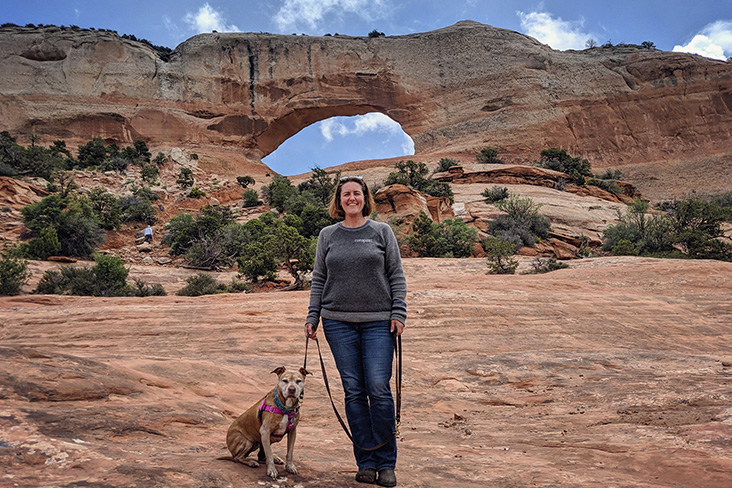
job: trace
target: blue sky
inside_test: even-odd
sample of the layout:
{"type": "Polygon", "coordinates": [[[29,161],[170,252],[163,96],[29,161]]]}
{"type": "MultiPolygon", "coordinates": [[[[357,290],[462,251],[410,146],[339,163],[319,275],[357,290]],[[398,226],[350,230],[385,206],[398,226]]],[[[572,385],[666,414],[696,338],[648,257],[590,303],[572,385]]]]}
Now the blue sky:
{"type": "MultiPolygon", "coordinates": [[[[207,0],[110,1],[104,0],[4,0],[0,13],[0,23],[74,25],[115,30],[121,34],[132,34],[156,44],[173,48],[191,36],[205,32],[261,32],[316,35],[332,34],[365,35],[373,29],[392,35],[423,32],[451,25],[461,20],[471,20],[528,34],[555,49],[583,49],[588,39],[593,39],[597,44],[652,41],[659,49],[691,52],[712,58],[725,59],[732,56],[732,0],[619,0],[598,2],[590,0],[523,1],[491,0],[427,0],[207,0]]],[[[313,124],[288,140],[264,161],[277,172],[287,175],[304,172],[315,166],[325,167],[356,160],[413,155],[413,143],[397,124],[381,114],[369,114],[361,117],[335,118],[313,124]]]]}

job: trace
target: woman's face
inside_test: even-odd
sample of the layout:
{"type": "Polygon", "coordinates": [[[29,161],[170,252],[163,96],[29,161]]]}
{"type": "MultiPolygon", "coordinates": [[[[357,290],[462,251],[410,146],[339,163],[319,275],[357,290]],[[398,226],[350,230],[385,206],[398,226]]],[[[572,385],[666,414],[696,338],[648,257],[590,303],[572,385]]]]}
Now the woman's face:
{"type": "Polygon", "coordinates": [[[343,184],[341,188],[340,203],[346,216],[362,216],[362,212],[365,202],[363,191],[361,186],[358,182],[350,181],[343,184]]]}

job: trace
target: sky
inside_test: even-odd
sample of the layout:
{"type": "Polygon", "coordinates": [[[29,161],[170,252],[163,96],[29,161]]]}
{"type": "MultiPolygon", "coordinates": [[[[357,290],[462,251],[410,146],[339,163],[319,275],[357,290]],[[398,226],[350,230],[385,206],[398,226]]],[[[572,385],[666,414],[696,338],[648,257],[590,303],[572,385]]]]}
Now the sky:
{"type": "MultiPolygon", "coordinates": [[[[590,39],[600,46],[608,41],[614,44],[652,42],[661,50],[687,52],[722,60],[732,57],[732,0],[619,0],[609,1],[575,0],[512,1],[508,0],[335,0],[125,0],[2,0],[0,23],[60,25],[112,29],[121,34],[131,34],[161,46],[174,47],[196,34],[210,32],[260,32],[322,36],[327,33],[363,36],[375,29],[389,36],[429,31],[451,25],[461,20],[471,20],[527,34],[557,50],[584,49],[590,39]]],[[[397,123],[381,113],[353,117],[337,117],[315,123],[289,139],[263,161],[282,175],[300,174],[316,166],[322,168],[357,160],[407,156],[414,154],[413,142],[397,123]]]]}

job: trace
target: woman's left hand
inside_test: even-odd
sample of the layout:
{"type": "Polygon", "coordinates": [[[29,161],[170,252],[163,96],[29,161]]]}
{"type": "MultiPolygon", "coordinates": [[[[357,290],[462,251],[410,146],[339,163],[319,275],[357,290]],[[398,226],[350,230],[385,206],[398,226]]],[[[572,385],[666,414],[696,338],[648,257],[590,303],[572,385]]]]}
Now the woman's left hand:
{"type": "Polygon", "coordinates": [[[391,325],[390,332],[398,336],[402,335],[405,325],[401,322],[397,320],[391,320],[391,325]]]}

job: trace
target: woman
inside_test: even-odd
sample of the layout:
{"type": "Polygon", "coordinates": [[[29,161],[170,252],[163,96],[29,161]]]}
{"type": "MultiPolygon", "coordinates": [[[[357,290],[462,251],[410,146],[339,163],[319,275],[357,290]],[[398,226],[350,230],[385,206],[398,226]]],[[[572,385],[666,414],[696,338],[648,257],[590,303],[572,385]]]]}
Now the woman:
{"type": "Polygon", "coordinates": [[[393,435],[395,426],[394,402],[390,388],[395,337],[402,334],[406,318],[406,285],[398,245],[392,230],[387,224],[368,219],[375,205],[365,181],[360,177],[343,177],[339,182],[330,204],[330,216],[343,219],[340,223],[323,228],[318,239],[308,314],[304,330],[310,338],[316,338],[317,323],[322,318],[324,332],[340,374],[345,394],[345,411],[355,445],[367,448],[374,447],[391,438],[384,446],[371,452],[353,445],[358,470],[356,481],[395,487],[396,441],[393,435]]]}

